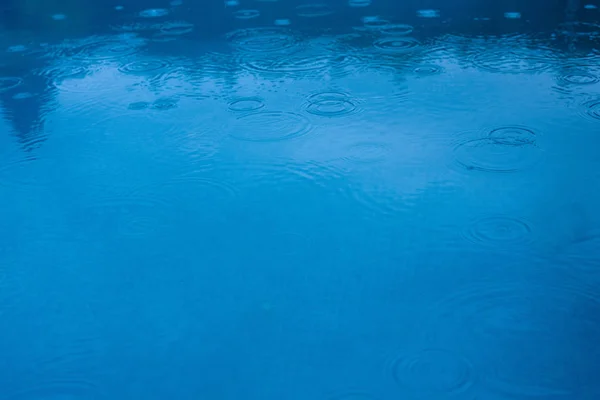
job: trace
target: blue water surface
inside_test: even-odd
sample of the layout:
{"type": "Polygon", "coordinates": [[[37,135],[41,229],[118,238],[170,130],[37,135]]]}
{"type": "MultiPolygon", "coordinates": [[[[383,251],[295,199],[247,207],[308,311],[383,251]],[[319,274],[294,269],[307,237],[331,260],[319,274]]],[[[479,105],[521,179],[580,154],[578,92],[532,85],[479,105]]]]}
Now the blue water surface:
{"type": "Polygon", "coordinates": [[[0,13],[0,400],[209,400],[530,400],[600,400],[600,13],[598,0],[514,1],[428,1],[180,0],[132,1],[3,0],[0,13]]]}

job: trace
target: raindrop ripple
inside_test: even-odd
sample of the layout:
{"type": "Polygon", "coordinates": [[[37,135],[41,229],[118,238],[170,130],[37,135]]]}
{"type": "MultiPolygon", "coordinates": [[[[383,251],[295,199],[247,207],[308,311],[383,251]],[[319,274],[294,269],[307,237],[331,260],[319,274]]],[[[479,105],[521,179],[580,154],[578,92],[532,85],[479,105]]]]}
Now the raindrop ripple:
{"type": "Polygon", "coordinates": [[[273,111],[261,111],[241,116],[226,125],[226,130],[232,138],[243,141],[258,142],[269,142],[289,140],[308,134],[312,129],[310,121],[305,117],[299,114],[291,112],[273,111]]]}

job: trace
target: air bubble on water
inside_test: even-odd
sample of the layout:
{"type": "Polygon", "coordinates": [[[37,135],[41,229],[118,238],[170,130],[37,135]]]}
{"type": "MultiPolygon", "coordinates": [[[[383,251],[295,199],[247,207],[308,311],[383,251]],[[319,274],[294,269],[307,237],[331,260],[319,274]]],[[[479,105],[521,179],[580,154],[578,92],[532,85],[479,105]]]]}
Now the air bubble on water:
{"type": "Polygon", "coordinates": [[[52,19],[58,21],[67,19],[65,14],[57,13],[59,14],[54,14],[52,17],[52,19]]]}

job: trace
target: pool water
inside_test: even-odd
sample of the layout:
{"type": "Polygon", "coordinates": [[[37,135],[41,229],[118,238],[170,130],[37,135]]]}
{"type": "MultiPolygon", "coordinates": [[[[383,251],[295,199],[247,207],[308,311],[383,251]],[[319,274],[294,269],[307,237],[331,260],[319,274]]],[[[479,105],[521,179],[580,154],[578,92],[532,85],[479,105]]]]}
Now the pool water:
{"type": "Polygon", "coordinates": [[[0,400],[148,399],[499,400],[595,400],[600,398],[600,10],[598,0],[493,4],[466,2],[349,0],[321,3],[282,0],[70,2],[14,2],[0,7],[0,400]]]}

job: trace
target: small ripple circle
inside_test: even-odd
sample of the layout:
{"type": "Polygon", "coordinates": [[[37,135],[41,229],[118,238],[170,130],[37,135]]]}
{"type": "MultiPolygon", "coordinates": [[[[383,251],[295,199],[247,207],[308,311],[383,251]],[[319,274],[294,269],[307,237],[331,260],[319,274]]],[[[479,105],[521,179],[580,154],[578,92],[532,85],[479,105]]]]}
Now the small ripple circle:
{"type": "Polygon", "coordinates": [[[420,47],[420,43],[416,40],[411,38],[403,38],[387,37],[376,40],[373,45],[378,49],[388,52],[396,52],[400,53],[409,52],[414,50],[420,47]]]}
{"type": "Polygon", "coordinates": [[[565,73],[558,78],[560,82],[569,85],[589,85],[597,83],[600,81],[599,77],[586,71],[582,70],[574,70],[569,72],[565,73]]]}
{"type": "Polygon", "coordinates": [[[74,58],[84,61],[95,60],[93,61],[112,60],[117,60],[123,57],[133,55],[140,51],[138,43],[134,42],[121,41],[116,39],[108,39],[83,45],[75,51],[74,58]]]}
{"type": "Polygon", "coordinates": [[[536,132],[530,128],[517,126],[504,126],[502,127],[496,128],[490,131],[488,136],[494,140],[497,143],[504,145],[520,146],[525,145],[535,145],[538,136],[536,132]]]}
{"type": "Polygon", "coordinates": [[[269,142],[289,140],[305,135],[312,130],[312,126],[309,120],[305,117],[299,114],[291,112],[273,111],[260,111],[241,116],[226,126],[227,131],[231,137],[238,140],[254,142],[269,142]]]}
{"type": "Polygon", "coordinates": [[[595,100],[589,101],[582,104],[580,108],[581,112],[584,117],[598,121],[600,121],[600,98],[595,100]]]}
{"type": "Polygon", "coordinates": [[[333,11],[330,6],[324,3],[315,3],[311,4],[298,5],[295,9],[297,16],[302,17],[310,18],[321,17],[327,16],[333,14],[333,11]]]}
{"type": "Polygon", "coordinates": [[[255,28],[251,29],[244,29],[233,31],[226,36],[229,41],[239,50],[249,53],[264,53],[281,51],[293,47],[298,44],[299,39],[288,30],[284,28],[255,28]]]}
{"type": "Polygon", "coordinates": [[[326,117],[338,117],[353,113],[358,109],[357,105],[355,100],[350,96],[344,93],[334,92],[323,92],[312,95],[308,99],[308,103],[306,107],[306,111],[311,114],[326,117]]]}
{"type": "Polygon", "coordinates": [[[392,23],[390,24],[386,24],[382,26],[379,30],[380,33],[388,35],[402,36],[411,34],[414,30],[414,27],[412,25],[396,23],[396,24],[392,23]]]}
{"type": "Polygon", "coordinates": [[[120,72],[128,74],[144,74],[153,72],[170,67],[170,63],[164,60],[154,59],[149,60],[144,60],[134,61],[123,65],[118,68],[120,72]]]}
{"type": "Polygon", "coordinates": [[[433,394],[453,394],[465,391],[473,384],[474,378],[472,366],[464,357],[451,351],[443,349],[425,349],[418,353],[400,357],[393,362],[392,371],[394,379],[399,386],[415,392],[433,394]]]}
{"type": "Polygon", "coordinates": [[[17,87],[23,83],[23,79],[16,77],[0,77],[0,93],[6,91],[10,90],[17,87]]]}
{"type": "Polygon", "coordinates": [[[540,155],[540,149],[534,145],[521,145],[517,146],[505,139],[486,137],[488,138],[473,139],[459,144],[454,150],[455,162],[462,169],[468,171],[478,171],[494,173],[509,173],[516,172],[528,169],[532,167],[539,161],[540,155]]]}
{"type": "Polygon", "coordinates": [[[143,18],[157,18],[166,16],[169,14],[169,10],[162,8],[155,8],[151,9],[148,9],[141,11],[138,15],[143,18]]]}
{"type": "Polygon", "coordinates": [[[238,10],[233,13],[233,16],[237,19],[243,20],[247,20],[256,18],[260,16],[260,12],[258,10],[252,9],[246,9],[242,10],[238,10]]]}
{"type": "Polygon", "coordinates": [[[500,245],[515,244],[523,244],[529,242],[531,238],[532,230],[529,224],[524,220],[520,218],[502,215],[493,215],[480,218],[471,223],[463,233],[464,237],[468,240],[476,244],[496,244],[500,245]]]}
{"type": "Polygon", "coordinates": [[[238,98],[232,101],[228,105],[228,109],[232,111],[239,112],[246,112],[257,111],[265,106],[264,102],[261,98],[257,97],[241,97],[243,98],[238,98]]]}

